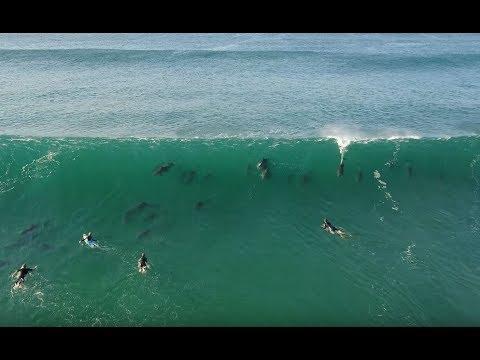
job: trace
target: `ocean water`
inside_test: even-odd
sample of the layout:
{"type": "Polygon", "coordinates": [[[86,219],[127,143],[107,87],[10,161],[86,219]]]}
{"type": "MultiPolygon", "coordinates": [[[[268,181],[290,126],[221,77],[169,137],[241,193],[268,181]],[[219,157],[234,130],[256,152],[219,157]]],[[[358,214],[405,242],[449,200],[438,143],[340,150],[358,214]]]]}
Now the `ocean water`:
{"type": "Polygon", "coordinates": [[[0,275],[0,326],[479,326],[480,320],[480,145],[480,34],[5,34],[0,36],[0,275]],[[38,269],[26,277],[26,289],[12,292],[10,273],[24,262],[38,269]],[[325,217],[353,235],[344,239],[325,232],[320,225],[325,217]],[[91,230],[101,246],[97,250],[81,246],[77,240],[91,230]],[[138,274],[135,262],[144,251],[152,267],[146,274],[138,274]],[[263,180],[255,165],[267,157],[271,175],[263,180]],[[170,162],[174,164],[166,173],[155,175],[156,167],[170,162]],[[343,177],[336,171],[343,158],[343,177]]]}

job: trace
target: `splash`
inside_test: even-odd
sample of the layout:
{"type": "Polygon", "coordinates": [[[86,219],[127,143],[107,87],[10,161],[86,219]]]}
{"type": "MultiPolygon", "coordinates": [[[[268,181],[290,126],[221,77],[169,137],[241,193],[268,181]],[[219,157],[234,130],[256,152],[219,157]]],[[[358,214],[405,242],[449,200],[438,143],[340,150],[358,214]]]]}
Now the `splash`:
{"type": "Polygon", "coordinates": [[[340,163],[344,161],[344,156],[347,151],[350,144],[357,142],[366,142],[378,140],[420,139],[422,137],[408,130],[390,129],[385,129],[373,134],[368,134],[359,127],[345,126],[341,126],[333,124],[328,124],[319,131],[319,135],[323,137],[335,140],[339,148],[340,156],[341,156],[340,163]]]}
{"type": "Polygon", "coordinates": [[[351,143],[356,141],[368,139],[368,137],[358,128],[353,129],[349,129],[344,127],[339,127],[336,125],[328,125],[320,130],[320,136],[330,139],[334,139],[338,145],[341,159],[340,158],[340,163],[342,163],[344,159],[344,156],[348,149],[348,147],[351,143]]]}
{"type": "Polygon", "coordinates": [[[335,139],[339,147],[339,149],[341,157],[340,163],[342,163],[344,159],[344,155],[346,152],[348,147],[352,141],[351,139],[343,138],[337,138],[335,139]]]}
{"type": "Polygon", "coordinates": [[[52,174],[54,167],[60,163],[54,158],[59,154],[56,152],[49,151],[46,155],[34,160],[30,163],[23,166],[21,172],[24,177],[33,178],[42,178],[47,177],[52,174]]]}
{"type": "Polygon", "coordinates": [[[412,249],[416,247],[415,243],[410,243],[412,244],[408,245],[406,250],[402,252],[402,260],[405,262],[409,263],[412,269],[415,269],[416,267],[417,260],[415,255],[413,253],[412,249]]]}
{"type": "Polygon", "coordinates": [[[391,201],[392,205],[392,210],[397,211],[399,210],[398,203],[397,201],[393,199],[391,194],[387,191],[387,184],[385,181],[381,180],[381,175],[379,171],[378,170],[374,170],[373,175],[379,184],[377,187],[380,190],[385,193],[384,194],[386,199],[391,201]]]}

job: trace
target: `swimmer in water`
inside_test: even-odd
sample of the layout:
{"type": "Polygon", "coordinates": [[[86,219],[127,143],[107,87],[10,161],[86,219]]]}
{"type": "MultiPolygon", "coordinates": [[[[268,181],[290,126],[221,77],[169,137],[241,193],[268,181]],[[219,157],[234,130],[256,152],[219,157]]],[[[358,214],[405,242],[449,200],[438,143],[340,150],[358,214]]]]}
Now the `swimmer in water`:
{"type": "Polygon", "coordinates": [[[140,258],[138,261],[138,268],[139,272],[143,273],[147,272],[145,271],[150,268],[150,266],[147,262],[147,259],[144,253],[142,253],[140,258]]]}
{"type": "Polygon", "coordinates": [[[325,218],[323,224],[322,223],[322,228],[326,230],[325,231],[332,233],[330,234],[334,234],[338,235],[343,238],[346,236],[351,236],[351,235],[347,233],[344,229],[335,227],[334,225],[325,218]]]}
{"type": "Polygon", "coordinates": [[[14,287],[21,287],[23,284],[25,280],[25,276],[30,272],[36,269],[38,267],[36,266],[33,268],[28,268],[24,263],[20,268],[11,274],[11,277],[16,277],[16,280],[14,284],[14,287]]]}

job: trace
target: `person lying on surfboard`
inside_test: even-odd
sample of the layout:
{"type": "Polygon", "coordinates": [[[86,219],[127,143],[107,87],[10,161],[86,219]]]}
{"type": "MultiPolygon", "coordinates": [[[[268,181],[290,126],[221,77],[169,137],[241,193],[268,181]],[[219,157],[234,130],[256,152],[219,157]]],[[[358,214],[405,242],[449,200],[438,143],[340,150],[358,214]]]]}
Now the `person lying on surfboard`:
{"type": "Polygon", "coordinates": [[[16,286],[20,287],[23,283],[25,280],[25,276],[30,272],[36,269],[38,267],[36,266],[33,268],[28,268],[24,263],[18,270],[14,271],[11,275],[11,277],[15,277],[16,275],[16,280],[14,284],[14,286],[16,286]]]}
{"type": "Polygon", "coordinates": [[[138,268],[139,272],[146,272],[147,269],[150,268],[149,264],[147,263],[147,259],[144,253],[142,253],[140,258],[138,261],[138,268]]]}
{"type": "Polygon", "coordinates": [[[87,234],[83,234],[82,239],[78,242],[80,243],[84,242],[87,243],[85,242],[95,241],[94,239],[93,241],[92,233],[90,232],[87,234]]]}
{"type": "Polygon", "coordinates": [[[332,234],[336,234],[343,238],[346,236],[351,236],[351,235],[347,233],[344,229],[335,227],[334,225],[325,218],[323,223],[322,226],[326,231],[331,233],[332,234]]]}

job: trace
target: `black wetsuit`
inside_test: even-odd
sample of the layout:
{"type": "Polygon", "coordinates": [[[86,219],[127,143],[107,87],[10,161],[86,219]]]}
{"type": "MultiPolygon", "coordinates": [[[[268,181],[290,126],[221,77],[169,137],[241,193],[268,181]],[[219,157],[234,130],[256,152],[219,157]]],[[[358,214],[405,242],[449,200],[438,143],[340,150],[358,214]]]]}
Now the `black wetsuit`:
{"type": "Polygon", "coordinates": [[[92,235],[87,235],[87,237],[86,238],[82,237],[82,240],[81,238],[80,242],[84,242],[86,243],[90,241],[94,241],[92,235]]]}
{"type": "Polygon", "coordinates": [[[21,268],[17,270],[17,274],[18,272],[21,274],[19,274],[15,283],[18,284],[24,281],[25,279],[25,277],[29,272],[35,270],[32,268],[21,268]]]}
{"type": "Polygon", "coordinates": [[[332,224],[327,220],[324,222],[324,226],[329,228],[334,232],[336,232],[338,229],[332,224]]]}
{"type": "Polygon", "coordinates": [[[146,256],[142,256],[139,260],[139,267],[141,268],[146,267],[147,263],[147,259],[146,256]]]}

